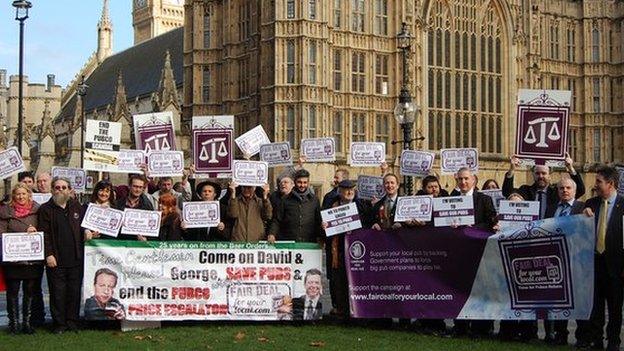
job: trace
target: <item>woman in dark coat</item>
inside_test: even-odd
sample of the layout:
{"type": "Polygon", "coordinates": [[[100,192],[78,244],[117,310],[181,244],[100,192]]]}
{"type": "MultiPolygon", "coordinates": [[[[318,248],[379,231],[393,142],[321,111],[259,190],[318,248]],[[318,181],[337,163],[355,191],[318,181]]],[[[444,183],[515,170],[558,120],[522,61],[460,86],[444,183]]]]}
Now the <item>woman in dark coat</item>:
{"type": "Polygon", "coordinates": [[[162,213],[161,224],[158,240],[161,241],[177,241],[182,240],[181,218],[178,210],[176,197],[168,193],[159,197],[159,210],[162,213]]]}
{"type": "MultiPolygon", "coordinates": [[[[7,288],[7,310],[9,322],[9,332],[14,334],[19,332],[19,296],[20,284],[23,288],[22,315],[23,320],[22,331],[27,334],[33,334],[34,330],[30,322],[32,312],[33,296],[37,285],[41,282],[43,271],[43,261],[24,261],[24,262],[3,263],[7,288]]],[[[10,203],[0,208],[0,233],[33,233],[37,231],[37,213],[39,205],[32,200],[32,191],[26,186],[20,183],[13,188],[10,203]]]]}
{"type": "MultiPolygon", "coordinates": [[[[116,207],[115,192],[112,183],[108,180],[101,180],[96,184],[90,198],[90,202],[83,205],[83,210],[82,214],[84,215],[89,204],[90,203],[96,204],[102,207],[106,207],[115,209],[116,207]]],[[[113,238],[111,237],[88,229],[84,229],[85,240],[96,239],[100,239],[113,238]]]]}

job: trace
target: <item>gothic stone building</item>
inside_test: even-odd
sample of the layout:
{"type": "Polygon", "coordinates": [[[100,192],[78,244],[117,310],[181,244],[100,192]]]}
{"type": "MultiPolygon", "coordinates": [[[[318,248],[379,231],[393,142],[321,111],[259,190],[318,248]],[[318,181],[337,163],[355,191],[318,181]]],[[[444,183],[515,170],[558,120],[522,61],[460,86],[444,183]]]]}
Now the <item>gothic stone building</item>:
{"type": "MultiPolygon", "coordinates": [[[[290,142],[296,154],[300,138],[327,136],[336,137],[339,154],[337,164],[310,165],[314,181],[325,186],[335,167],[345,162],[352,141],[381,141],[387,143],[388,158],[395,167],[401,144],[392,145],[390,141],[402,139],[392,113],[401,85],[401,57],[395,37],[404,21],[413,35],[409,64],[410,90],[420,108],[415,127],[426,139],[419,147],[435,151],[451,147],[478,147],[481,155],[480,179],[493,178],[501,180],[514,150],[516,102],[518,88],[572,90],[570,153],[580,171],[586,173],[588,182],[592,181],[591,171],[597,163],[621,163],[624,158],[624,117],[623,82],[624,2],[619,0],[287,0],[186,0],[184,36],[184,102],[183,119],[188,122],[194,115],[235,114],[237,134],[262,123],[272,140],[290,142]]],[[[377,173],[378,170],[359,168],[352,173],[377,173]]],[[[452,180],[445,179],[443,185],[453,186],[452,180]]],[[[526,174],[515,181],[528,180],[526,174]]]]}

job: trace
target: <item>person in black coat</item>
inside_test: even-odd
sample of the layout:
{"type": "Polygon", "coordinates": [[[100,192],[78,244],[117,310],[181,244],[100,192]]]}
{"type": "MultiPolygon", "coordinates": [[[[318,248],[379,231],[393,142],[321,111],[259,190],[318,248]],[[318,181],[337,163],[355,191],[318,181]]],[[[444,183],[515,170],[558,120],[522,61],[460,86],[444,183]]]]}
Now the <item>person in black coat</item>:
{"type": "Polygon", "coordinates": [[[605,301],[609,316],[606,330],[607,340],[607,350],[619,350],[621,340],[620,336],[622,323],[624,261],[623,236],[624,197],[617,194],[619,175],[617,170],[612,167],[602,166],[596,172],[595,188],[597,196],[586,201],[585,214],[595,217],[596,237],[594,272],[594,301],[589,323],[580,323],[576,346],[603,349],[603,330],[605,322],[605,301]]]}
{"type": "Polygon", "coordinates": [[[400,186],[399,178],[394,173],[388,173],[383,178],[383,184],[386,195],[378,200],[374,197],[373,203],[369,217],[372,218],[372,229],[379,230],[384,230],[400,228],[402,224],[394,221],[397,200],[398,198],[398,193],[400,186]]]}
{"type": "Polygon", "coordinates": [[[347,169],[343,168],[340,168],[335,171],[334,177],[332,183],[332,190],[325,194],[322,201],[321,208],[323,210],[330,208],[334,202],[338,199],[339,195],[339,184],[344,180],[349,179],[349,173],[347,169]]]}
{"type": "MultiPolygon", "coordinates": [[[[349,298],[347,274],[345,264],[345,247],[344,243],[345,235],[349,235],[351,231],[334,235],[327,238],[325,247],[326,251],[326,257],[327,275],[330,282],[330,291],[333,309],[330,314],[339,319],[344,319],[348,318],[350,314],[349,307],[349,298]]],[[[369,227],[365,214],[369,212],[366,202],[362,201],[356,197],[356,182],[349,180],[342,180],[338,185],[338,196],[330,208],[346,205],[355,202],[363,228],[369,227]]],[[[322,221],[322,226],[326,231],[328,223],[322,221]]]]}
{"type": "Polygon", "coordinates": [[[310,269],[305,273],[304,280],[304,285],[306,290],[306,294],[300,297],[292,298],[292,320],[317,320],[322,318],[322,303],[320,299],[323,293],[322,286],[322,272],[318,269],[310,269]]]}
{"type": "MultiPolygon", "coordinates": [[[[506,172],[502,190],[503,196],[507,197],[512,193],[518,193],[527,201],[540,201],[540,219],[545,218],[545,212],[547,207],[555,204],[559,201],[557,189],[555,185],[551,183],[551,176],[549,167],[542,165],[536,165],[533,169],[533,173],[534,183],[530,185],[523,185],[516,189],[514,187],[514,173],[520,161],[517,157],[512,157],[510,161],[510,169],[506,172]]],[[[585,186],[582,177],[576,171],[573,166],[573,160],[566,154],[565,162],[567,170],[571,178],[576,184],[576,191],[575,198],[579,198],[585,194],[585,186]]]]}
{"type": "MultiPolygon", "coordinates": [[[[473,227],[479,228],[493,233],[497,215],[491,197],[475,190],[476,179],[471,170],[467,168],[461,168],[456,175],[458,190],[461,196],[472,196],[473,200],[475,223],[473,227]]],[[[493,321],[489,320],[455,320],[453,330],[453,334],[457,336],[463,336],[469,334],[475,337],[488,337],[493,331],[493,321]]]]}
{"type": "MultiPolygon", "coordinates": [[[[154,210],[154,206],[148,195],[145,194],[145,190],[147,185],[147,180],[144,176],[136,174],[129,175],[129,184],[128,182],[129,191],[126,197],[122,197],[117,200],[116,208],[122,210],[128,208],[152,211],[154,210]]],[[[137,240],[144,241],[148,240],[144,236],[138,235],[138,236],[123,234],[119,234],[117,238],[119,240],[137,240]]]]}
{"type": "MultiPolygon", "coordinates": [[[[184,240],[193,241],[227,241],[228,239],[225,235],[226,206],[222,203],[220,203],[220,222],[216,227],[206,228],[186,228],[186,224],[182,221],[183,236],[184,240]]],[[[199,183],[196,188],[195,194],[192,201],[219,201],[218,198],[221,193],[221,187],[219,183],[208,180],[199,183]]],[[[194,181],[190,184],[194,185],[194,181]]]]}

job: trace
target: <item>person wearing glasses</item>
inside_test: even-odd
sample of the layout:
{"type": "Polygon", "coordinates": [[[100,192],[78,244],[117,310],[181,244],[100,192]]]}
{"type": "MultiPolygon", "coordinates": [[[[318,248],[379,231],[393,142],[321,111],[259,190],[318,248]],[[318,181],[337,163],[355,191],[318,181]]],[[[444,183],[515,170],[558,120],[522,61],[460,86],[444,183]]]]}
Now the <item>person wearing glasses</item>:
{"type": "Polygon", "coordinates": [[[78,330],[78,325],[82,282],[84,249],[82,232],[80,227],[82,209],[81,204],[70,196],[71,188],[70,182],[67,178],[55,177],[52,181],[52,198],[40,207],[38,214],[38,230],[44,232],[44,246],[46,265],[46,272],[50,290],[50,308],[54,325],[54,333],[61,334],[68,330],[78,330]]]}
{"type": "MultiPolygon", "coordinates": [[[[123,210],[126,208],[136,209],[153,211],[154,207],[150,197],[145,192],[147,184],[147,180],[144,176],[137,174],[130,175],[128,184],[129,190],[127,196],[117,199],[117,209],[123,210]]],[[[135,237],[134,235],[119,234],[117,239],[122,240],[135,240],[146,241],[147,239],[143,236],[139,235],[135,237]]]]}

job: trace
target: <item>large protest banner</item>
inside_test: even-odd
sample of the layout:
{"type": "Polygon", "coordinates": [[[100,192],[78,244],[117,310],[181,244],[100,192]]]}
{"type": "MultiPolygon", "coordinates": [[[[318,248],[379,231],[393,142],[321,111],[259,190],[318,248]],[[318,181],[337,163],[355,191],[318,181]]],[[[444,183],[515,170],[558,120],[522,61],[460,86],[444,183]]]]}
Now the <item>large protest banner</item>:
{"type": "Polygon", "coordinates": [[[593,295],[593,278],[594,248],[594,219],[579,215],[532,222],[524,228],[505,231],[495,235],[479,229],[467,227],[454,229],[448,227],[438,228],[401,229],[386,236],[375,230],[358,230],[345,237],[346,256],[349,280],[351,315],[362,318],[447,318],[470,319],[588,319],[591,310],[593,295]]]}
{"type": "Polygon", "coordinates": [[[92,240],[85,243],[85,270],[83,290],[85,319],[123,319],[137,321],[156,320],[282,320],[317,319],[321,317],[322,305],[318,298],[324,290],[321,285],[322,254],[318,245],[309,243],[277,243],[273,245],[261,243],[197,242],[152,242],[101,240],[92,240]],[[318,297],[312,313],[306,296],[318,297]],[[100,289],[97,285],[109,287],[100,289]]]}

